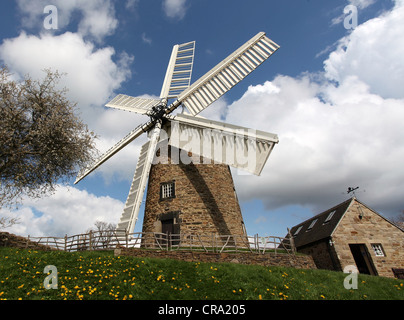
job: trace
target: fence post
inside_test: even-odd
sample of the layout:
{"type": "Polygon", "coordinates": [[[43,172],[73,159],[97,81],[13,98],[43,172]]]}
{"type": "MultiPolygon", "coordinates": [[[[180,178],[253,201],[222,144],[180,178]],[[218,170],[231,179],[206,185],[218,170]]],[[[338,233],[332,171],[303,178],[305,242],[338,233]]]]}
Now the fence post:
{"type": "Polygon", "coordinates": [[[88,236],[88,245],[91,252],[92,248],[93,250],[91,242],[93,238],[93,232],[91,229],[90,232],[88,236]]]}
{"type": "Polygon", "coordinates": [[[259,246],[257,248],[258,234],[258,233],[254,235],[254,245],[256,252],[257,250],[259,254],[260,253],[259,246]]]}
{"type": "Polygon", "coordinates": [[[288,234],[290,240],[290,244],[293,255],[294,254],[296,253],[296,250],[293,237],[292,236],[289,228],[287,228],[288,234]]]}

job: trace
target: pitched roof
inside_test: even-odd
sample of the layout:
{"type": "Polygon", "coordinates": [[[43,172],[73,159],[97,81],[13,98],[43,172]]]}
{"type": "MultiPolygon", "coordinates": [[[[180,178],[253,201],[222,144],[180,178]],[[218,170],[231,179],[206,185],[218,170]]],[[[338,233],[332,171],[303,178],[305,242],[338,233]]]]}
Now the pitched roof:
{"type": "Polygon", "coordinates": [[[293,227],[290,232],[294,239],[295,246],[299,247],[330,237],[333,233],[339,222],[353,202],[355,202],[365,207],[403,232],[404,230],[397,225],[393,223],[386,218],[364,204],[354,197],[343,202],[293,227]]]}
{"type": "Polygon", "coordinates": [[[352,202],[356,198],[351,198],[346,201],[315,216],[293,227],[290,232],[294,239],[295,245],[296,247],[300,247],[305,245],[331,236],[335,228],[342,217],[349,207],[352,202]]]}

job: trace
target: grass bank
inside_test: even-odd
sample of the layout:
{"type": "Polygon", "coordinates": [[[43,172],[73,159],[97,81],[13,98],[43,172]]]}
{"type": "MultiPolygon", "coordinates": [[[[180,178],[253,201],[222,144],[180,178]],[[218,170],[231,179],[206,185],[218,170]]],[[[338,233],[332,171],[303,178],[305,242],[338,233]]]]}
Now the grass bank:
{"type": "Polygon", "coordinates": [[[53,300],[58,299],[77,300],[107,300],[111,299],[126,300],[148,300],[152,299],[165,300],[177,299],[196,300],[238,300],[242,299],[303,300],[404,300],[404,280],[358,275],[358,289],[346,290],[343,284],[347,274],[322,270],[307,270],[279,267],[268,267],[222,263],[200,263],[186,262],[167,259],[146,259],[119,256],[114,258],[113,252],[50,252],[4,248],[0,248],[0,299],[16,300],[21,299],[38,299],[53,300]],[[48,264],[57,267],[57,289],[44,289],[44,281],[47,276],[43,271],[48,264]]]}

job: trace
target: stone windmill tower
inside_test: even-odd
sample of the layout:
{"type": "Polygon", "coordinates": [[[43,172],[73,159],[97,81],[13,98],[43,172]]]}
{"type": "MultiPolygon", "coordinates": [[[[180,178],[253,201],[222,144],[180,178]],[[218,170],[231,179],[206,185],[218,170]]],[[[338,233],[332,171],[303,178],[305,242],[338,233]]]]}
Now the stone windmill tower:
{"type": "Polygon", "coordinates": [[[229,166],[248,171],[256,175],[260,174],[274,146],[278,141],[278,137],[274,134],[207,119],[197,115],[228,91],[273,54],[280,47],[260,32],[194,83],[190,85],[194,57],[195,41],[174,46],[171,55],[159,99],[149,99],[119,95],[105,106],[148,115],[150,120],[136,128],[92,164],[80,171],[75,183],[82,179],[128,144],[144,133],[148,132],[149,140],[142,147],[127,200],[117,229],[133,232],[146,187],[148,185],[143,226],[143,232],[186,233],[233,235],[246,235],[244,224],[229,166]],[[182,113],[174,115],[174,111],[181,105],[187,109],[189,113],[182,113]],[[171,104],[167,103],[171,99],[175,99],[171,104]]]}

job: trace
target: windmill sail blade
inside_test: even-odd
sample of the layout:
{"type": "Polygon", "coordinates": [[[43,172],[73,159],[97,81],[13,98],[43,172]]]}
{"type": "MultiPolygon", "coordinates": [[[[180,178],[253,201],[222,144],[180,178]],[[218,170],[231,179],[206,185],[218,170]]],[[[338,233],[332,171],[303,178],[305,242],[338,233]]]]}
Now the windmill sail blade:
{"type": "Polygon", "coordinates": [[[92,172],[102,164],[127,145],[138,137],[143,133],[149,130],[153,125],[152,121],[143,125],[138,126],[106,152],[93,163],[87,167],[84,168],[79,172],[75,182],[74,183],[76,184],[85,177],[92,172]]]}
{"type": "Polygon", "coordinates": [[[216,121],[209,120],[201,117],[188,116],[183,114],[180,114],[170,119],[170,130],[169,134],[170,140],[170,145],[188,152],[192,152],[192,155],[198,155],[204,158],[200,160],[204,163],[223,163],[247,171],[256,175],[260,174],[270,154],[274,147],[279,141],[277,135],[261,131],[216,121]]]}
{"type": "Polygon", "coordinates": [[[165,77],[160,96],[160,98],[164,98],[168,99],[177,97],[182,91],[189,87],[191,79],[194,59],[195,45],[195,41],[173,46],[172,53],[169,62],[165,77]]]}
{"type": "Polygon", "coordinates": [[[138,216],[144,193],[147,183],[152,161],[155,154],[157,144],[161,128],[160,124],[158,123],[155,128],[149,141],[142,146],[140,154],[131,186],[120,221],[117,226],[117,230],[125,230],[130,233],[133,232],[138,216]]]}
{"type": "Polygon", "coordinates": [[[280,47],[276,43],[266,37],[264,32],[260,32],[254,37],[225,59],[208,72],[179,95],[177,99],[168,109],[168,113],[172,111],[181,104],[185,105],[192,115],[197,115],[243,79],[274,53],[280,47]]]}
{"type": "Polygon", "coordinates": [[[107,107],[114,108],[127,111],[135,112],[141,114],[147,114],[152,108],[154,106],[160,103],[160,99],[152,99],[136,97],[126,96],[128,95],[119,94],[113,99],[108,103],[106,105],[107,107]]]}

